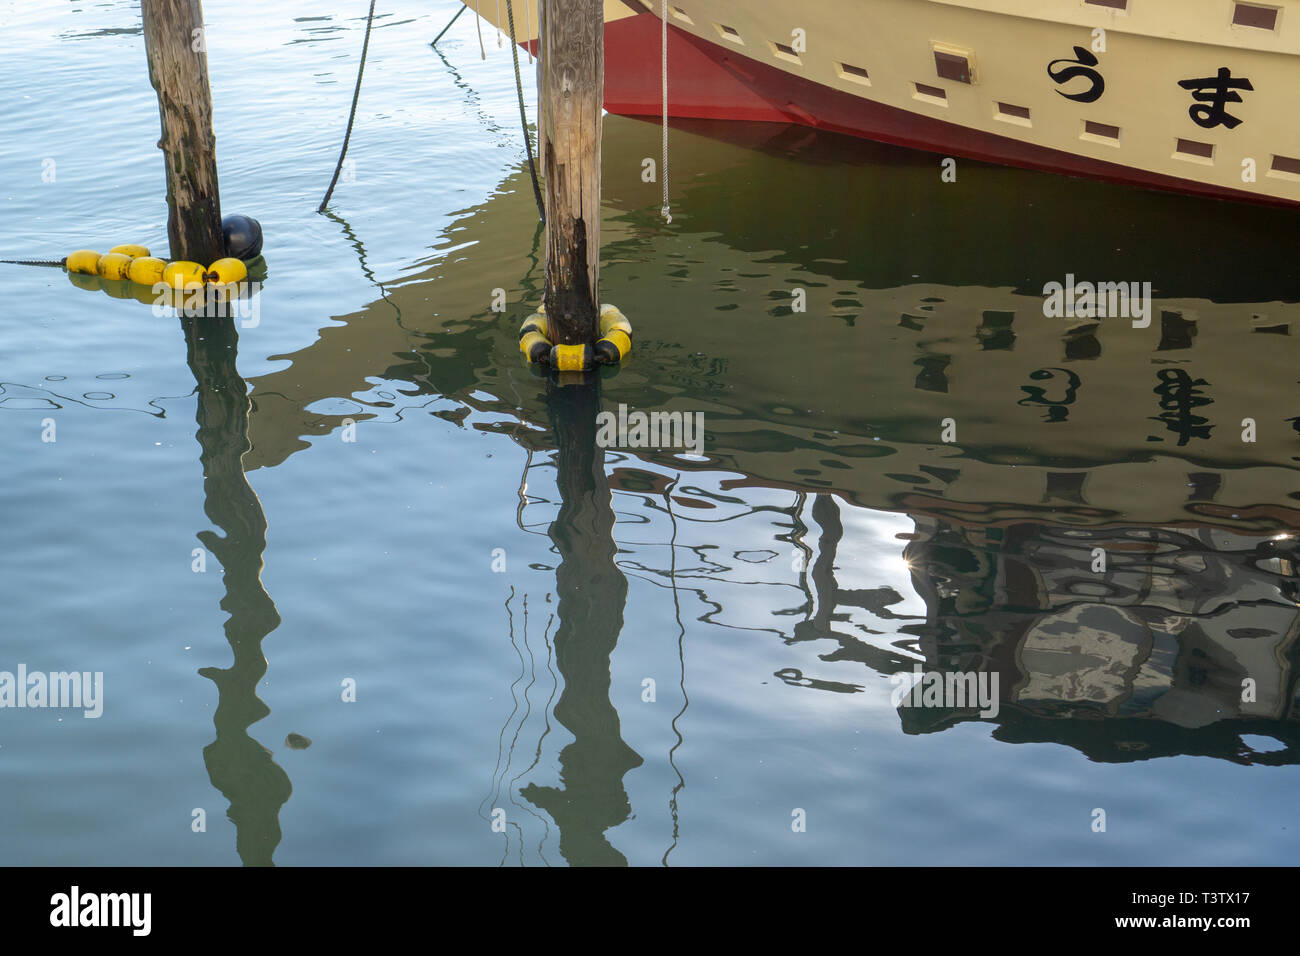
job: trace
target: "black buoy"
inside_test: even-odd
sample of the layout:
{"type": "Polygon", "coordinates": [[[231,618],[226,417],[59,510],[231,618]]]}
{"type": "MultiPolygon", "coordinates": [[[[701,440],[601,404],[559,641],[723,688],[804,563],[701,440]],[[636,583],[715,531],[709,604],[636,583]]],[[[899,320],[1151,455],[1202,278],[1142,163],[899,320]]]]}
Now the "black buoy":
{"type": "Polygon", "coordinates": [[[223,238],[225,243],[227,255],[245,261],[254,259],[261,253],[263,242],[262,228],[257,220],[244,215],[232,214],[223,218],[222,223],[223,238]]]}

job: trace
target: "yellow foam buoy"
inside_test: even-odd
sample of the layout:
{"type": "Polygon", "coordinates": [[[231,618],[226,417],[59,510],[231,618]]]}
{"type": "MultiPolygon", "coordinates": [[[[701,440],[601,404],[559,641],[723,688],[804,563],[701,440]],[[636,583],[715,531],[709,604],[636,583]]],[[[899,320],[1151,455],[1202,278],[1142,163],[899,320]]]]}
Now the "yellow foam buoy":
{"type": "Polygon", "coordinates": [[[608,335],[611,330],[619,330],[623,332],[630,338],[632,331],[630,323],[617,307],[611,304],[603,304],[600,310],[600,331],[602,336],[608,335]]]}
{"type": "Polygon", "coordinates": [[[203,286],[206,278],[206,270],[196,262],[182,261],[169,262],[165,267],[161,276],[161,280],[173,289],[182,290],[187,290],[203,286]]]}
{"type": "Polygon", "coordinates": [[[208,282],[222,285],[239,282],[247,277],[247,268],[243,262],[237,258],[227,257],[215,261],[208,268],[205,277],[208,282]]]}
{"type": "Polygon", "coordinates": [[[548,360],[551,348],[551,343],[542,333],[535,331],[529,331],[520,338],[519,343],[521,352],[528,361],[536,363],[548,360]]]}
{"type": "Polygon", "coordinates": [[[125,244],[114,246],[109,252],[113,254],[123,254],[133,259],[137,258],[148,257],[151,255],[150,251],[146,246],[135,244],[125,244]]]}
{"type": "Polygon", "coordinates": [[[133,283],[150,286],[162,281],[162,277],[167,264],[161,259],[149,256],[143,256],[132,260],[129,266],[127,276],[133,283]]]}
{"type": "Polygon", "coordinates": [[[527,318],[520,328],[520,334],[521,338],[530,333],[538,333],[549,342],[551,336],[548,319],[544,310],[540,309],[527,318]]]}
{"type": "Polygon", "coordinates": [[[260,258],[261,240],[260,225],[248,217],[234,216],[223,219],[223,237],[227,249],[236,253],[218,259],[205,267],[201,263],[184,260],[170,261],[152,255],[148,246],[135,243],[117,244],[104,254],[92,249],[78,249],[62,260],[18,261],[18,265],[62,265],[75,285],[88,289],[103,289],[113,296],[152,302],[154,297],[146,298],[160,282],[169,286],[175,297],[201,290],[210,285],[218,292],[230,295],[240,292],[239,286],[248,278],[250,267],[260,276],[265,276],[265,262],[260,258]],[[98,283],[100,279],[121,285],[111,286],[98,283]],[[252,262],[235,257],[247,253],[252,262]]]}
{"type": "Polygon", "coordinates": [[[100,257],[97,264],[97,272],[101,277],[109,279],[125,279],[132,260],[129,256],[119,253],[109,253],[100,257]]]}
{"type": "Polygon", "coordinates": [[[91,250],[79,250],[66,257],[65,266],[69,272],[88,275],[98,275],[98,264],[101,254],[91,250]]]}
{"type": "Polygon", "coordinates": [[[594,350],[597,360],[605,364],[618,364],[631,350],[631,337],[620,329],[611,329],[608,333],[600,338],[595,345],[594,350]]]}
{"type": "Polygon", "coordinates": [[[544,311],[540,309],[525,320],[519,331],[519,344],[522,355],[530,362],[537,363],[548,361],[552,343],[550,339],[549,323],[544,311]]]}
{"type": "Polygon", "coordinates": [[[604,364],[619,364],[632,349],[632,329],[630,323],[617,307],[610,304],[601,305],[599,324],[601,336],[596,343],[594,348],[596,360],[604,364]]]}
{"type": "Polygon", "coordinates": [[[519,331],[521,352],[528,361],[535,363],[548,363],[557,371],[581,371],[590,369],[595,364],[618,364],[630,353],[632,345],[632,329],[630,323],[616,306],[606,304],[601,307],[599,321],[600,337],[594,346],[580,345],[553,345],[549,321],[543,307],[525,320],[519,331]]]}
{"type": "Polygon", "coordinates": [[[566,345],[560,344],[552,347],[550,358],[552,367],[557,371],[583,371],[592,368],[592,347],[587,345],[566,345]]]}

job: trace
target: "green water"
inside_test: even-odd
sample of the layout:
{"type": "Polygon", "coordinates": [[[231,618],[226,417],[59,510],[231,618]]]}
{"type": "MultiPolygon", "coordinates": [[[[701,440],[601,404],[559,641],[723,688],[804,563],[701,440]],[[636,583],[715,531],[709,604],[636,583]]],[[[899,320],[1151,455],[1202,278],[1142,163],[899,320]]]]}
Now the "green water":
{"type": "MultiPolygon", "coordinates": [[[[658,125],[610,115],[605,126],[602,297],[625,310],[637,331],[633,355],[594,388],[554,388],[518,360],[514,330],[541,298],[541,250],[506,48],[463,16],[434,52],[427,45],[458,5],[381,4],[350,153],[356,168],[317,216],[346,119],[365,16],[291,2],[260,9],[205,3],[223,208],[261,219],[268,270],[255,325],[154,315],[147,304],[75,287],[60,270],[2,266],[0,670],[103,672],[102,716],[55,708],[0,708],[0,846],[7,864],[1210,864],[1291,862],[1296,754],[1295,688],[1300,456],[1294,213],[1211,203],[968,163],[943,184],[938,158],[794,128],[681,122],[671,130],[673,225],[659,219],[659,184],[641,181],[642,158],[659,156],[658,125]],[[1151,281],[1152,324],[1045,318],[1041,288],[1070,274],[1092,281],[1151,281]],[[594,414],[619,408],[703,415],[703,447],[595,448],[594,414]],[[999,711],[895,706],[891,675],[923,670],[1000,676],[999,711]]],[[[166,252],[162,162],[136,4],[0,3],[0,257],[58,258],[76,249],[139,241],[166,252]]]]}

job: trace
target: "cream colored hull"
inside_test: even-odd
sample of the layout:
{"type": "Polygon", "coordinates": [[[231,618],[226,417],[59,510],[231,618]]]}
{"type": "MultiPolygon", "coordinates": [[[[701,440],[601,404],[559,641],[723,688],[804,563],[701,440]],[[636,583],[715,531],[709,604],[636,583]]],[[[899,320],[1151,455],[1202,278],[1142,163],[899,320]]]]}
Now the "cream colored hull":
{"type": "MultiPolygon", "coordinates": [[[[668,5],[671,26],[695,41],[669,60],[670,113],[689,116],[785,119],[964,156],[1268,202],[1300,202],[1300,10],[1280,7],[1274,30],[1234,24],[1234,0],[1129,0],[1130,12],[1079,0],[808,0],[682,0],[668,5]],[[1248,79],[1251,89],[1224,88],[1228,101],[1199,100],[1179,82],[1214,77],[1225,67],[1230,82],[1248,79]],[[936,54],[963,60],[969,82],[942,76],[936,54]],[[725,83],[751,87],[770,115],[763,118],[725,83]],[[1087,70],[1094,70],[1105,85],[1092,103],[1067,97],[1089,96],[1096,87],[1087,70]],[[718,61],[718,78],[702,70],[698,50],[718,61]],[[699,90],[719,90],[713,110],[699,90]],[[1198,125],[1190,110],[1205,106],[1199,115],[1212,126],[1198,125]],[[854,121],[852,102],[863,104],[861,123],[854,121]],[[899,113],[882,115],[867,104],[899,113]]],[[[647,24],[634,31],[631,2],[607,0],[607,105],[611,112],[657,113],[658,83],[656,29],[661,0],[639,0],[647,24]]],[[[515,3],[517,35],[522,42],[536,33],[536,1],[515,3]]],[[[484,4],[483,15],[495,19],[495,4],[484,4]]],[[[1199,88],[1204,97],[1217,94],[1211,86],[1199,88]]]]}

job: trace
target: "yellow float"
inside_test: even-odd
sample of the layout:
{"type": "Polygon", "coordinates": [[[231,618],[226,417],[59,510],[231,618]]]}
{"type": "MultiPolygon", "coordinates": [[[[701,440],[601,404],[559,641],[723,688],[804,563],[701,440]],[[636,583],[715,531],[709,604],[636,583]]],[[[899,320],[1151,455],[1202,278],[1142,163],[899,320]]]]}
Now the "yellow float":
{"type": "Polygon", "coordinates": [[[173,289],[180,290],[189,290],[202,287],[206,281],[207,271],[197,263],[183,260],[170,262],[166,265],[162,273],[161,281],[173,289]]]}
{"type": "Polygon", "coordinates": [[[615,305],[601,305],[599,321],[600,337],[594,345],[573,345],[553,344],[550,323],[543,307],[526,319],[519,329],[519,342],[522,355],[531,363],[548,364],[558,372],[590,370],[596,364],[618,364],[630,353],[632,345],[632,329],[630,323],[615,305]]]}
{"type": "Polygon", "coordinates": [[[118,280],[126,279],[133,257],[120,253],[111,252],[100,257],[97,264],[97,273],[104,278],[118,280]]]}
{"type": "Polygon", "coordinates": [[[167,264],[164,260],[150,256],[142,256],[131,261],[127,276],[131,282],[141,285],[152,286],[156,283],[162,281],[162,276],[167,264]]]}
{"type": "Polygon", "coordinates": [[[247,275],[247,268],[243,261],[232,257],[226,257],[213,262],[205,273],[205,279],[210,283],[222,285],[241,282],[247,275]]]}

